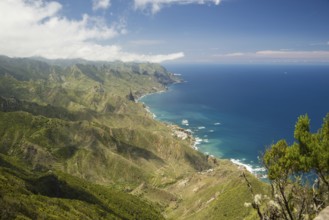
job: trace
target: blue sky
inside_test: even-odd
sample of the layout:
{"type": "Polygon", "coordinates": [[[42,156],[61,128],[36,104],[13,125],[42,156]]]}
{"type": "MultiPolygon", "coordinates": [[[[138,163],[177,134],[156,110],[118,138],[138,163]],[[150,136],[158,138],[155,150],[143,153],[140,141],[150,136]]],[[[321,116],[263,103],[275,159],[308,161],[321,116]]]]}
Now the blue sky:
{"type": "Polygon", "coordinates": [[[49,58],[82,58],[90,60],[115,60],[145,62],[178,62],[187,63],[191,62],[214,63],[329,63],[329,0],[151,0],[55,0],[51,1],[43,0],[0,0],[0,14],[3,14],[0,24],[3,28],[0,34],[0,54],[23,57],[34,56],[43,56],[49,58]]]}

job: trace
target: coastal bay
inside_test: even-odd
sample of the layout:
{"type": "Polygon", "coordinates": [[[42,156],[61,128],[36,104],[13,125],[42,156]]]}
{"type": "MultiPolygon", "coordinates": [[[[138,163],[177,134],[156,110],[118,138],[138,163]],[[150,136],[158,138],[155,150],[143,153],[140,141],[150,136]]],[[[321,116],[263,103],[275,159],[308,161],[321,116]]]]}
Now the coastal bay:
{"type": "Polygon", "coordinates": [[[236,164],[245,166],[249,171],[256,173],[262,173],[263,169],[258,158],[265,149],[273,143],[282,138],[286,138],[289,142],[293,142],[292,136],[295,122],[298,116],[306,113],[311,115],[313,128],[320,127],[323,118],[329,109],[329,103],[324,101],[329,93],[328,80],[329,66],[309,66],[303,65],[273,66],[269,65],[257,66],[250,65],[234,66],[206,65],[173,65],[166,68],[182,75],[183,83],[171,85],[166,93],[152,94],[144,97],[140,100],[145,103],[158,120],[178,125],[194,135],[197,149],[202,152],[220,158],[229,159],[236,164]]]}

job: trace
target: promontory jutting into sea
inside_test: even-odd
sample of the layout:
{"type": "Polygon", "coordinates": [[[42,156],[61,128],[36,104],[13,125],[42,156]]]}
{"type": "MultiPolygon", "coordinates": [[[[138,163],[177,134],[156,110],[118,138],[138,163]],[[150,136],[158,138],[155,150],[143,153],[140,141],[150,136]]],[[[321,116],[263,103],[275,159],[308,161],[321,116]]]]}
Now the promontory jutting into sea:
{"type": "Polygon", "coordinates": [[[170,85],[168,92],[149,95],[142,99],[159,120],[165,121],[176,124],[192,132],[196,139],[198,149],[207,154],[229,159],[238,164],[244,164],[250,171],[255,172],[262,171],[258,158],[265,149],[280,139],[285,138],[291,143],[293,142],[294,125],[298,117],[303,114],[308,114],[311,119],[311,130],[314,131],[319,128],[329,108],[328,96],[329,92],[329,66],[314,65],[206,65],[167,65],[167,70],[180,74],[185,83],[170,85]]]}

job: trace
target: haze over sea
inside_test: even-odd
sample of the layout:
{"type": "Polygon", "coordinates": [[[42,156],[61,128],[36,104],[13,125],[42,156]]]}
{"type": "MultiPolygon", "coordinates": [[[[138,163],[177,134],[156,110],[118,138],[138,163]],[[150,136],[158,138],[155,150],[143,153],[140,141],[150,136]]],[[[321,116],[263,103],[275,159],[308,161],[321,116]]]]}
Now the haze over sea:
{"type": "Polygon", "coordinates": [[[179,125],[186,129],[190,129],[198,141],[197,148],[204,153],[221,158],[232,159],[237,163],[242,163],[251,171],[257,171],[260,166],[258,156],[270,145],[283,138],[287,140],[290,144],[294,141],[293,137],[294,125],[299,115],[307,113],[311,119],[311,130],[315,131],[322,125],[322,120],[329,111],[329,66],[321,65],[237,65],[233,66],[209,65],[167,65],[168,70],[181,75],[186,82],[170,86],[167,92],[145,96],[141,101],[145,103],[155,115],[157,119],[179,125]]]}

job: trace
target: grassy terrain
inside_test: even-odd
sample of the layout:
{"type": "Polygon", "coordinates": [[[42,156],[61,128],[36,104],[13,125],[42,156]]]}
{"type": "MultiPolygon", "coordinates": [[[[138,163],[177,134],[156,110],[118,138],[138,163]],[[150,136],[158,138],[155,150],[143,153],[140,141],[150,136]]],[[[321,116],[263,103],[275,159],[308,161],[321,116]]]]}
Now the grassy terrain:
{"type": "Polygon", "coordinates": [[[148,203],[136,197],[121,191],[112,186],[102,186],[93,184],[89,182],[58,171],[38,172],[32,172],[24,168],[23,165],[9,157],[0,154],[0,193],[1,219],[23,218],[24,219],[121,219],[162,219],[160,212],[148,203]]]}
{"type": "MultiPolygon", "coordinates": [[[[104,219],[160,219],[164,217],[171,219],[252,219],[255,214],[251,209],[244,207],[244,202],[250,202],[252,197],[246,184],[241,175],[245,171],[228,161],[210,158],[191,148],[192,138],[182,140],[174,135],[172,127],[154,120],[141,103],[137,103],[133,100],[144,94],[165,90],[167,85],[180,80],[158,64],[151,64],[91,62],[79,60],[37,60],[0,57],[0,179],[1,183],[0,208],[4,211],[1,218],[16,218],[104,219]]],[[[248,174],[256,192],[266,193],[267,186],[248,174]]]]}

